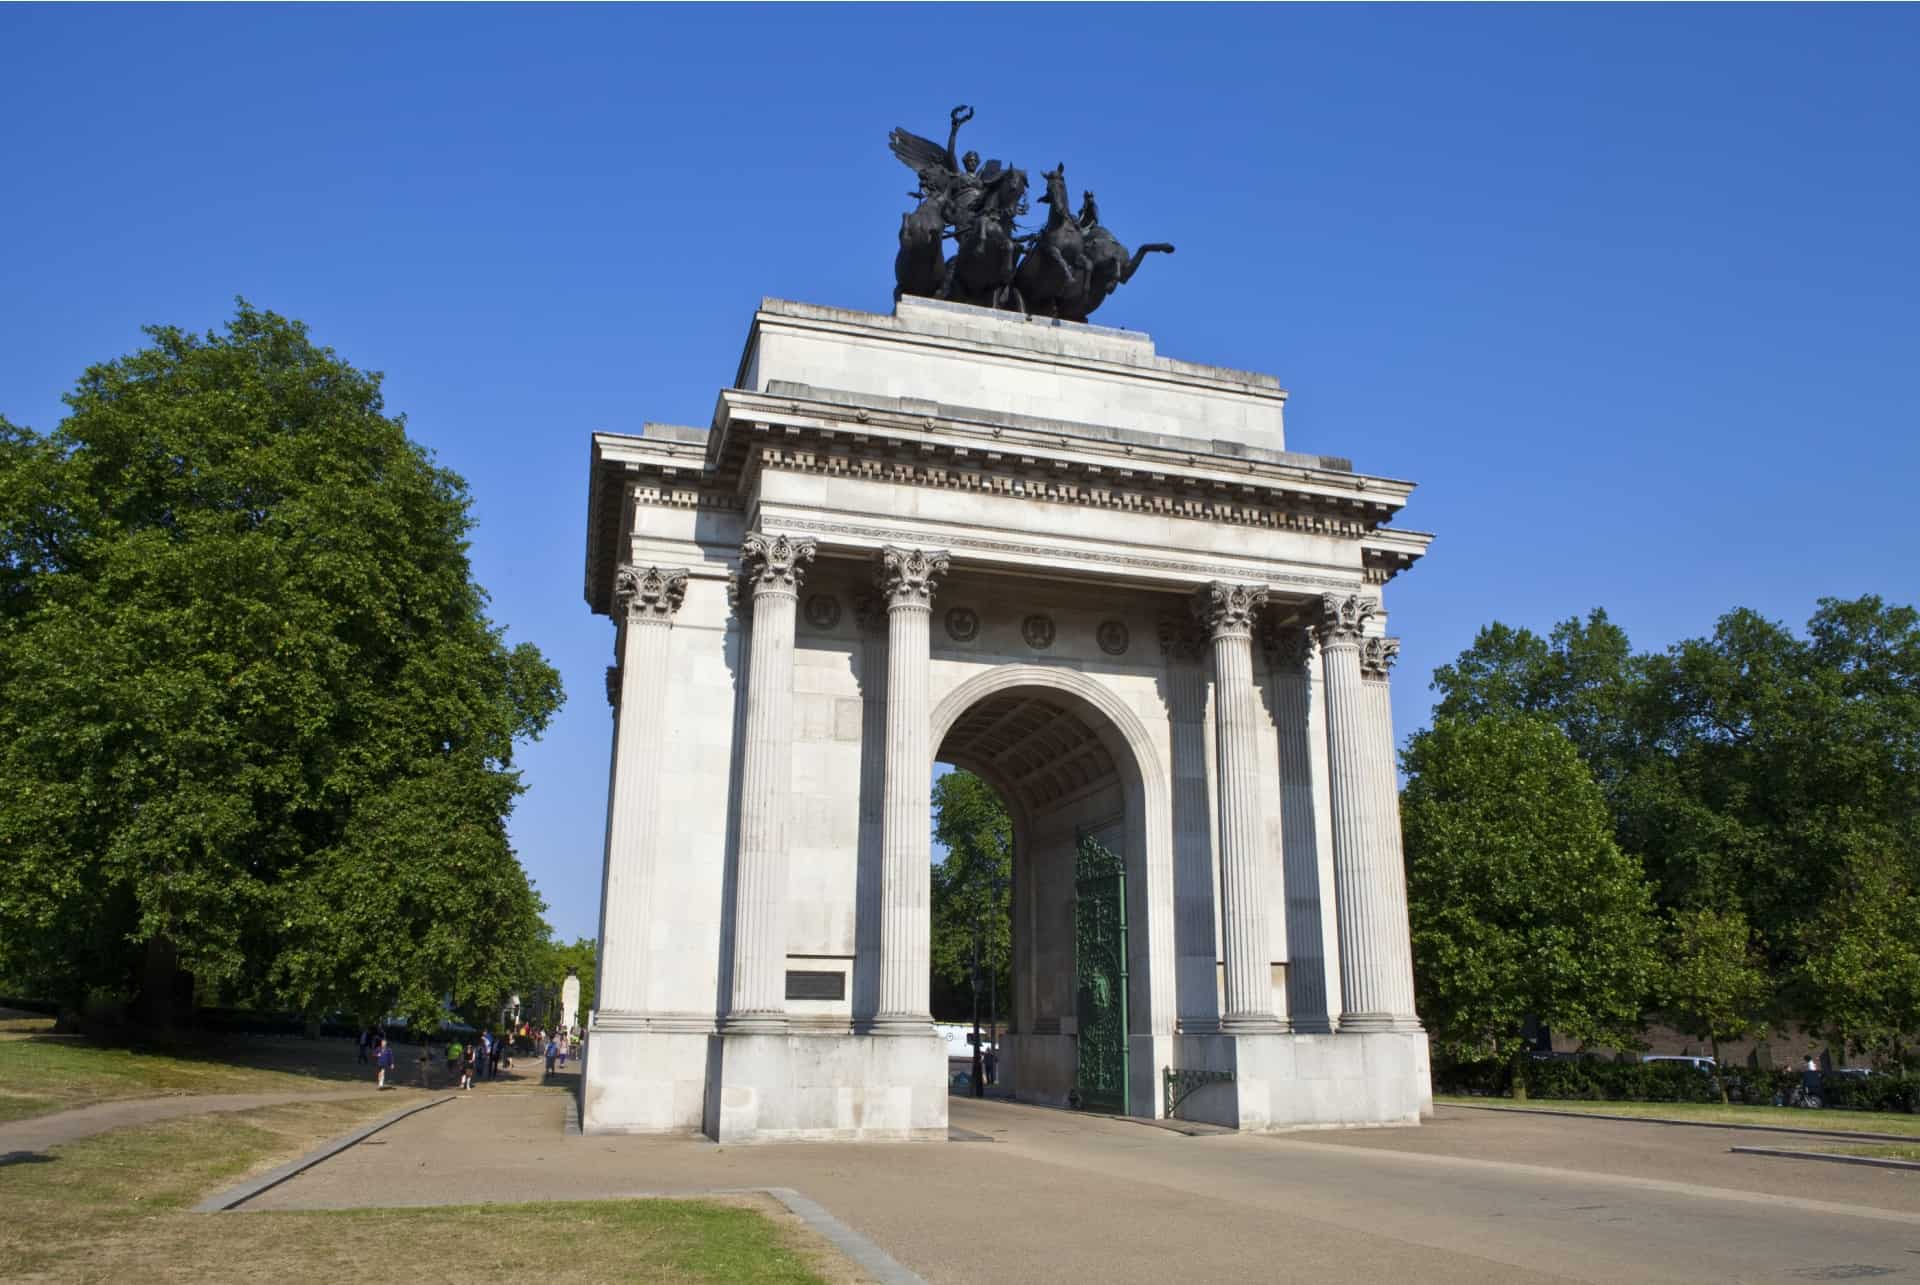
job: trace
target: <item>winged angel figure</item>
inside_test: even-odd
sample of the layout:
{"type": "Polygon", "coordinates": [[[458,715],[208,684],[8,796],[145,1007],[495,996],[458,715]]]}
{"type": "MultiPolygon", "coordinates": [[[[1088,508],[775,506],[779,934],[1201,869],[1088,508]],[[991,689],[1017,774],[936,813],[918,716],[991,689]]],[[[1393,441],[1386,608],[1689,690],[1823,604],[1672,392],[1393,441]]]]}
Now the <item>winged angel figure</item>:
{"type": "Polygon", "coordinates": [[[904,293],[996,306],[1008,306],[1019,248],[1013,221],[1025,212],[1026,174],[995,159],[982,166],[975,150],[956,157],[957,133],[975,114],[969,105],[952,109],[949,136],[945,146],[898,127],[889,134],[889,150],[919,178],[917,209],[903,216],[896,266],[896,301],[904,293]],[[944,241],[951,236],[957,243],[952,261],[946,259],[944,241]]]}

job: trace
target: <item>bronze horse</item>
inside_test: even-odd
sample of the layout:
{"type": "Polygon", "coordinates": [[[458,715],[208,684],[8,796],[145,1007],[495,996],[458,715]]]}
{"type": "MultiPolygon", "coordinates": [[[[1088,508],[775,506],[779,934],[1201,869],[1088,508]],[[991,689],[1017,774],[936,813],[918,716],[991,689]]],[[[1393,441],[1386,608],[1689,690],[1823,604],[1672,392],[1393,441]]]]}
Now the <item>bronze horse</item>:
{"type": "Polygon", "coordinates": [[[903,294],[931,296],[940,290],[948,275],[944,249],[945,222],[940,196],[926,196],[914,211],[902,216],[895,266],[896,284],[893,297],[896,304],[903,294]]]}
{"type": "Polygon", "coordinates": [[[1089,310],[1085,305],[1092,268],[1081,227],[1069,210],[1063,161],[1054,170],[1045,172],[1046,193],[1040,200],[1049,206],[1047,221],[1036,241],[1019,265],[1014,282],[1022,297],[1028,315],[1048,315],[1063,319],[1084,318],[1089,310]]]}

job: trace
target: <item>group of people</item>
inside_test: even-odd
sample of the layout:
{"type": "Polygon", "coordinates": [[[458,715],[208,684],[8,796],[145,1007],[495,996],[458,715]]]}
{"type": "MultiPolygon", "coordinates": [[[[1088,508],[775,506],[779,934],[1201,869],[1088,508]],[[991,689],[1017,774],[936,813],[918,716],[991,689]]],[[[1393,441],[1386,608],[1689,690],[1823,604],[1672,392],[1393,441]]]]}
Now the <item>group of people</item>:
{"type": "MultiPolygon", "coordinates": [[[[466,1042],[455,1039],[448,1043],[446,1057],[449,1078],[457,1077],[461,1090],[470,1090],[476,1081],[497,1079],[501,1070],[511,1068],[514,1049],[544,1054],[545,1071],[550,1075],[580,1054],[581,1036],[577,1029],[547,1031],[524,1022],[498,1037],[485,1029],[466,1042]]],[[[396,1063],[393,1047],[381,1028],[369,1027],[361,1030],[356,1040],[357,1061],[374,1065],[377,1088],[387,1088],[387,1075],[396,1063]]]]}

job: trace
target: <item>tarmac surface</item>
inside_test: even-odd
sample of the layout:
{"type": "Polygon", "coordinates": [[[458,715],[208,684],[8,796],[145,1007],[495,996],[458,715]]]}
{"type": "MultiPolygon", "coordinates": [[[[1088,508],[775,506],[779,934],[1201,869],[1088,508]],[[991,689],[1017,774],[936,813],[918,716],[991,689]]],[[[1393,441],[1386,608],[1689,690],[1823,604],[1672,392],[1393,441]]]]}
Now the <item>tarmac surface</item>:
{"type": "Polygon", "coordinates": [[[439,1109],[415,1115],[248,1202],[246,1209],[330,1208],[684,1194],[754,1187],[795,1188],[928,1282],[1100,1279],[1107,1282],[1218,1281],[1791,1281],[1920,1276],[1920,1183],[1913,1174],[1730,1154],[1727,1146],[1755,1136],[1739,1129],[1676,1128],[1441,1109],[1432,1123],[1416,1128],[1193,1137],[1111,1118],[954,1097],[950,1108],[956,1134],[993,1140],[939,1144],[784,1144],[726,1148],[692,1137],[565,1137],[565,1090],[488,1093],[484,1086],[439,1109]]]}

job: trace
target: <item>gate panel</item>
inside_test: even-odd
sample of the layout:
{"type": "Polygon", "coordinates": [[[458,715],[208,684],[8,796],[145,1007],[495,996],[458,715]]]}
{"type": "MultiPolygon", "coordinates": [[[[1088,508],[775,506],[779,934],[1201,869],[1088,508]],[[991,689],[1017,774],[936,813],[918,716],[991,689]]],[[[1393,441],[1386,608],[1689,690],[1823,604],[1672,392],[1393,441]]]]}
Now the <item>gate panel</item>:
{"type": "Polygon", "coordinates": [[[1075,935],[1075,977],[1077,1034],[1077,1063],[1073,1104],[1082,1109],[1123,1113],[1129,1112],[1126,903],[1124,862],[1083,830],[1079,837],[1076,862],[1075,935]]]}

